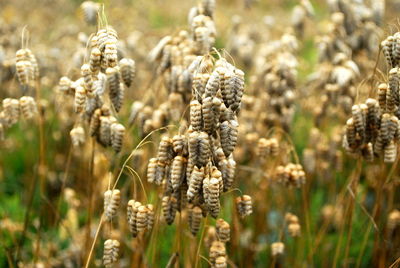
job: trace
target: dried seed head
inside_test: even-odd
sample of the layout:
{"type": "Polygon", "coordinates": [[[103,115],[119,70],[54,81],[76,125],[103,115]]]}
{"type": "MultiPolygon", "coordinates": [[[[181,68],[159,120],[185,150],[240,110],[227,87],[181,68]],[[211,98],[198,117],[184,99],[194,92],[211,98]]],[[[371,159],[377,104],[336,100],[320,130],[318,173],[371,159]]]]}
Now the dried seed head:
{"type": "Polygon", "coordinates": [[[173,149],[175,153],[180,154],[181,154],[186,147],[187,147],[187,141],[185,136],[183,135],[174,135],[172,139],[173,145],[173,149]]]}
{"type": "Polygon", "coordinates": [[[227,157],[232,153],[235,147],[237,142],[238,129],[239,123],[235,120],[231,120],[229,121],[225,121],[221,123],[220,127],[220,131],[221,145],[225,155],[227,157]]]}
{"type": "Polygon", "coordinates": [[[223,242],[217,241],[213,241],[211,247],[210,246],[209,257],[210,261],[214,266],[218,257],[226,257],[226,250],[225,245],[223,242]]]}
{"type": "Polygon", "coordinates": [[[107,190],[104,194],[104,211],[106,218],[107,221],[111,221],[114,216],[116,215],[118,207],[119,207],[121,195],[120,197],[120,191],[117,189],[113,189],[115,190],[107,190]]]}
{"type": "Polygon", "coordinates": [[[387,163],[393,163],[395,160],[397,156],[397,147],[394,141],[392,139],[389,144],[384,148],[384,162],[387,163]]]}
{"type": "Polygon", "coordinates": [[[86,102],[86,92],[84,87],[82,86],[78,86],[75,91],[75,96],[74,105],[75,111],[76,113],[80,113],[84,111],[86,102]]]}
{"type": "Polygon", "coordinates": [[[157,158],[151,158],[149,161],[147,169],[147,181],[150,183],[154,183],[155,181],[156,172],[157,166],[157,158]]]}
{"type": "Polygon", "coordinates": [[[84,144],[85,142],[85,132],[82,126],[76,126],[78,127],[74,127],[70,132],[71,140],[74,147],[77,147],[84,144]]]}
{"type": "Polygon", "coordinates": [[[121,72],[122,78],[125,84],[128,88],[130,87],[136,75],[136,66],[135,61],[131,59],[130,59],[125,58],[121,59],[119,63],[121,72]]]}
{"type": "Polygon", "coordinates": [[[185,174],[184,170],[184,166],[185,158],[179,155],[175,157],[172,163],[171,172],[171,176],[170,176],[172,187],[174,191],[177,191],[181,184],[183,177],[184,173],[185,174]]]}
{"type": "Polygon", "coordinates": [[[229,223],[228,223],[222,219],[218,219],[216,222],[216,229],[218,240],[225,243],[229,241],[230,239],[230,228],[229,223]]]}
{"type": "Polygon", "coordinates": [[[395,230],[400,224],[400,211],[396,209],[389,213],[387,224],[388,225],[388,229],[391,231],[395,230]]]}
{"type": "Polygon", "coordinates": [[[154,206],[151,204],[147,204],[146,209],[147,207],[147,230],[151,230],[152,229],[154,224],[155,218],[154,206]]]}
{"type": "Polygon", "coordinates": [[[203,123],[202,120],[202,106],[197,100],[193,100],[190,104],[190,123],[194,131],[201,131],[203,123]]]}
{"type": "Polygon", "coordinates": [[[29,96],[22,96],[19,101],[22,115],[27,119],[30,119],[34,117],[37,112],[37,105],[35,99],[29,96]]]}
{"type": "Polygon", "coordinates": [[[72,81],[68,78],[68,77],[64,76],[62,78],[61,76],[58,87],[61,92],[68,93],[70,92],[71,88],[72,81]]]}
{"type": "Polygon", "coordinates": [[[120,243],[116,240],[109,239],[105,241],[104,245],[103,262],[106,268],[107,267],[108,268],[113,266],[118,260],[119,256],[119,251],[120,243]]]}
{"type": "Polygon", "coordinates": [[[178,209],[178,202],[176,198],[172,196],[164,196],[162,199],[162,206],[163,216],[166,221],[168,225],[171,225],[173,222],[175,218],[176,212],[178,209]]]}
{"type": "Polygon", "coordinates": [[[4,122],[6,123],[6,127],[16,124],[18,122],[20,113],[20,107],[18,99],[6,98],[2,101],[3,109],[4,122]]]}
{"type": "Polygon", "coordinates": [[[138,209],[136,216],[136,226],[137,230],[139,233],[144,232],[148,225],[147,222],[147,207],[143,205],[141,206],[139,206],[138,209]]]}
{"type": "Polygon", "coordinates": [[[135,237],[136,237],[138,233],[137,226],[137,216],[138,210],[141,205],[141,203],[134,200],[130,200],[128,203],[127,210],[127,217],[129,228],[134,238],[135,237]]]}
{"type": "Polygon", "coordinates": [[[101,52],[98,47],[95,47],[91,49],[89,64],[89,68],[92,76],[95,76],[99,74],[101,67],[101,52]]]}
{"type": "Polygon", "coordinates": [[[192,173],[191,173],[189,181],[189,185],[187,193],[187,198],[190,203],[195,197],[197,197],[199,194],[200,188],[201,188],[204,177],[204,167],[199,168],[196,166],[194,166],[193,169],[192,173]]]}
{"type": "Polygon", "coordinates": [[[92,98],[94,97],[93,90],[93,82],[89,64],[83,64],[81,67],[81,74],[83,78],[84,83],[83,84],[84,87],[88,98],[92,98]]]}
{"type": "Polygon", "coordinates": [[[113,123],[111,126],[111,145],[115,152],[120,152],[122,147],[123,141],[125,134],[125,127],[121,124],[117,123],[113,123]]]}
{"type": "Polygon", "coordinates": [[[165,136],[163,136],[161,140],[159,145],[157,158],[159,163],[165,165],[170,164],[173,159],[173,148],[172,141],[169,137],[165,136]]]}
{"type": "Polygon", "coordinates": [[[250,196],[248,195],[244,195],[236,198],[236,206],[238,213],[241,218],[245,218],[244,217],[252,214],[252,200],[250,196]]]}
{"type": "Polygon", "coordinates": [[[202,211],[200,207],[196,206],[189,210],[189,216],[188,221],[189,219],[189,225],[191,233],[192,233],[195,237],[198,232],[200,228],[202,216],[202,211]]]}
{"type": "Polygon", "coordinates": [[[197,132],[195,131],[189,134],[189,156],[191,160],[196,166],[200,168],[204,166],[208,163],[210,156],[210,143],[208,134],[205,132],[197,132]]]}

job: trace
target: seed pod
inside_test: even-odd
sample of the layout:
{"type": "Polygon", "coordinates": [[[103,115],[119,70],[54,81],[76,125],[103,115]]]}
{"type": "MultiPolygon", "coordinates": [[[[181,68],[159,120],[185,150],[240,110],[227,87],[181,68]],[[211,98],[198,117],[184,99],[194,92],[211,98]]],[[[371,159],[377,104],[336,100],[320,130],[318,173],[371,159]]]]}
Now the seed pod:
{"type": "MultiPolygon", "coordinates": [[[[220,207],[219,199],[220,185],[220,181],[216,178],[211,178],[209,181],[208,187],[207,192],[208,190],[208,198],[205,200],[211,216],[214,218],[217,218],[219,213],[220,207]]],[[[204,184],[203,182],[203,186],[204,188],[204,184]]]]}
{"type": "Polygon", "coordinates": [[[143,205],[139,207],[136,216],[136,226],[137,230],[139,233],[144,232],[147,227],[147,210],[146,206],[143,205]]]}
{"type": "Polygon", "coordinates": [[[115,38],[108,38],[105,42],[104,57],[107,63],[107,66],[110,67],[114,67],[116,66],[118,61],[118,57],[117,52],[118,52],[117,45],[117,39],[115,38]]]}
{"type": "Polygon", "coordinates": [[[93,85],[93,93],[98,96],[102,96],[104,93],[106,89],[107,85],[107,77],[104,73],[101,72],[97,74],[97,79],[94,80],[93,85]]]}
{"type": "Polygon", "coordinates": [[[118,97],[120,93],[121,88],[119,87],[121,86],[120,81],[120,74],[118,68],[107,68],[106,73],[107,77],[107,81],[109,92],[109,96],[114,106],[118,105],[118,97]]]}
{"type": "Polygon", "coordinates": [[[240,107],[241,101],[243,95],[244,89],[244,72],[239,69],[235,68],[234,70],[234,74],[233,78],[229,81],[228,82],[229,91],[231,92],[232,98],[232,102],[230,106],[229,106],[234,112],[238,112],[238,111],[240,107]]]}
{"type": "Polygon", "coordinates": [[[399,81],[400,79],[398,73],[398,68],[396,67],[397,68],[392,68],[389,72],[388,82],[389,86],[390,94],[393,98],[394,103],[397,107],[398,106],[400,102],[399,87],[399,81]]]}
{"type": "Polygon", "coordinates": [[[216,96],[217,91],[219,90],[220,84],[220,74],[219,70],[215,69],[212,73],[207,82],[205,89],[205,97],[211,98],[211,99],[216,96]]]}
{"type": "Polygon", "coordinates": [[[378,87],[378,99],[379,105],[383,112],[386,112],[387,110],[386,104],[387,102],[386,98],[388,89],[388,85],[384,83],[381,83],[378,87]]]}
{"type": "Polygon", "coordinates": [[[196,166],[194,166],[193,170],[190,176],[189,185],[189,187],[187,193],[187,198],[190,203],[194,198],[198,196],[204,177],[204,167],[199,168],[196,166]]]}
{"type": "Polygon", "coordinates": [[[120,243],[116,240],[109,239],[105,241],[104,245],[103,262],[105,266],[105,267],[109,268],[113,266],[118,260],[119,256],[119,251],[120,243]]]}
{"type": "Polygon", "coordinates": [[[368,143],[363,150],[362,153],[364,157],[367,162],[373,162],[374,158],[374,154],[373,147],[372,143],[368,143]]]}
{"type": "Polygon", "coordinates": [[[100,119],[99,137],[99,141],[102,145],[106,147],[110,145],[111,143],[111,118],[108,116],[101,116],[100,119]]]}
{"type": "Polygon", "coordinates": [[[386,113],[387,114],[383,114],[381,120],[381,125],[379,135],[384,146],[390,142],[389,130],[390,124],[390,115],[386,113]]]}
{"type": "Polygon", "coordinates": [[[155,182],[155,178],[157,165],[157,158],[151,158],[149,161],[147,169],[147,180],[149,183],[153,183],[155,182]]]}
{"type": "Polygon", "coordinates": [[[357,132],[362,140],[364,140],[365,136],[365,128],[362,110],[360,106],[361,105],[353,105],[352,110],[352,114],[354,122],[355,127],[357,132]]]}
{"type": "Polygon", "coordinates": [[[3,108],[4,120],[6,124],[7,127],[15,124],[18,122],[20,113],[20,107],[18,99],[6,98],[2,101],[3,108]]]}
{"type": "Polygon", "coordinates": [[[387,222],[388,229],[392,232],[393,231],[400,225],[400,211],[399,211],[396,209],[392,211],[389,214],[387,222]]]}
{"type": "Polygon", "coordinates": [[[346,136],[347,142],[350,148],[350,149],[354,150],[357,146],[356,135],[356,130],[353,118],[351,118],[347,120],[346,125],[346,136]]]}
{"type": "Polygon", "coordinates": [[[117,189],[113,189],[115,190],[107,190],[104,194],[104,211],[106,218],[107,221],[111,221],[114,216],[116,215],[118,207],[119,207],[121,195],[120,197],[120,191],[117,189]]]}
{"type": "Polygon", "coordinates": [[[83,64],[81,68],[81,74],[83,78],[84,82],[83,84],[88,98],[92,98],[94,97],[93,90],[93,86],[92,75],[91,73],[89,64],[83,64]]]}
{"type": "Polygon", "coordinates": [[[235,174],[236,164],[235,160],[231,157],[228,160],[227,158],[227,163],[226,168],[225,168],[221,170],[223,182],[223,191],[225,192],[229,190],[232,187],[234,179],[235,174]]]}
{"type": "Polygon", "coordinates": [[[261,158],[264,158],[270,155],[271,144],[269,139],[261,138],[258,140],[257,147],[257,156],[261,158]]]}
{"type": "Polygon", "coordinates": [[[200,228],[202,216],[202,211],[200,207],[196,206],[189,210],[189,224],[190,230],[194,237],[197,234],[200,228]]]}
{"type": "Polygon", "coordinates": [[[68,77],[64,76],[62,78],[61,76],[58,87],[61,92],[68,93],[70,92],[71,88],[72,81],[68,78],[68,77]]]}
{"type": "Polygon", "coordinates": [[[366,120],[367,121],[366,128],[366,140],[369,141],[374,141],[376,138],[378,128],[379,116],[379,107],[378,103],[375,99],[369,98],[366,102],[368,109],[366,120]]]}
{"type": "Polygon", "coordinates": [[[119,63],[120,65],[120,69],[123,81],[128,88],[130,87],[136,74],[136,66],[135,61],[131,59],[130,59],[125,58],[121,59],[119,63]]]}
{"type": "Polygon", "coordinates": [[[220,131],[221,145],[225,155],[227,157],[232,153],[236,145],[238,132],[238,128],[239,124],[236,120],[232,120],[228,121],[225,121],[221,123],[220,127],[220,131]]]}
{"type": "Polygon", "coordinates": [[[147,204],[146,209],[147,207],[147,230],[151,230],[152,229],[154,224],[155,218],[154,206],[151,204],[147,204]]]}
{"type": "Polygon", "coordinates": [[[162,199],[162,207],[163,215],[168,225],[171,225],[173,222],[175,218],[176,212],[178,209],[178,202],[176,198],[172,196],[164,196],[162,199]]]}
{"type": "Polygon", "coordinates": [[[33,118],[36,113],[37,115],[37,106],[36,102],[33,97],[27,96],[22,96],[19,101],[20,107],[21,112],[23,116],[27,119],[29,119],[33,118]]]}
{"type": "Polygon", "coordinates": [[[138,233],[137,226],[137,216],[138,210],[141,205],[141,203],[134,200],[130,200],[128,203],[127,210],[127,216],[129,228],[134,238],[135,237],[136,237],[138,233]]]}
{"type": "Polygon", "coordinates": [[[230,228],[229,223],[228,223],[222,219],[218,219],[216,222],[216,231],[219,242],[220,241],[225,243],[229,241],[230,239],[230,228]]]}
{"type": "Polygon", "coordinates": [[[172,163],[171,174],[171,181],[172,187],[174,191],[177,191],[181,184],[183,178],[184,170],[184,164],[185,158],[179,155],[175,157],[172,163]]]}
{"type": "Polygon", "coordinates": [[[96,109],[92,115],[90,120],[89,131],[90,136],[93,136],[91,137],[98,135],[99,132],[100,122],[101,113],[101,109],[96,109]]]}
{"type": "Polygon", "coordinates": [[[301,228],[299,224],[297,223],[290,223],[288,226],[288,231],[291,237],[299,237],[301,233],[301,228]]]}
{"type": "Polygon", "coordinates": [[[84,144],[85,142],[85,132],[82,126],[76,126],[78,127],[74,127],[70,132],[71,140],[74,147],[77,147],[84,144]]]}
{"type": "Polygon", "coordinates": [[[192,96],[194,96],[197,101],[201,101],[202,99],[203,93],[204,95],[206,83],[208,79],[209,74],[204,74],[200,72],[196,72],[193,77],[192,86],[192,96]]]}
{"type": "Polygon", "coordinates": [[[397,154],[397,147],[393,140],[391,140],[389,144],[384,148],[384,162],[387,163],[392,163],[396,160],[397,154]]]}
{"type": "Polygon", "coordinates": [[[275,242],[271,244],[271,252],[272,256],[277,257],[275,256],[282,255],[284,254],[285,245],[281,242],[275,242]]]}
{"type": "Polygon", "coordinates": [[[242,195],[244,196],[237,197],[236,200],[236,204],[238,213],[241,218],[245,218],[244,217],[249,215],[252,214],[252,201],[250,196],[248,195],[242,195]]]}
{"type": "Polygon", "coordinates": [[[37,60],[35,56],[30,49],[25,49],[26,51],[27,58],[30,63],[31,63],[32,69],[31,71],[32,81],[37,81],[39,78],[39,68],[37,60]]]}
{"type": "Polygon", "coordinates": [[[225,244],[222,242],[218,241],[214,241],[211,246],[210,248],[209,257],[210,261],[214,266],[216,262],[216,260],[219,257],[226,257],[226,253],[225,244]]]}
{"type": "Polygon", "coordinates": [[[100,71],[101,65],[101,52],[98,47],[95,47],[91,49],[89,64],[89,67],[91,74],[93,77],[98,75],[100,71]]]}
{"type": "Polygon", "coordinates": [[[159,163],[166,165],[170,163],[173,159],[172,145],[172,141],[169,137],[165,136],[163,136],[161,140],[159,145],[157,158],[159,163]]]}
{"type": "Polygon", "coordinates": [[[75,91],[75,96],[74,105],[75,111],[76,113],[80,113],[84,110],[86,102],[86,92],[83,86],[78,86],[75,91]]]}
{"type": "Polygon", "coordinates": [[[197,132],[195,131],[189,134],[189,156],[194,164],[198,167],[200,168],[206,165],[209,160],[210,154],[210,143],[208,134],[205,132],[197,132]]]}
{"type": "Polygon", "coordinates": [[[180,154],[182,153],[185,147],[187,147],[186,140],[185,136],[183,135],[174,135],[172,139],[173,145],[173,149],[175,153],[180,154]]]}
{"type": "Polygon", "coordinates": [[[111,125],[111,144],[114,151],[118,153],[119,152],[121,151],[123,141],[125,134],[125,128],[122,124],[116,123],[115,123],[111,125]]]}
{"type": "Polygon", "coordinates": [[[29,61],[27,52],[25,49],[21,49],[16,52],[16,68],[17,76],[19,81],[22,86],[28,86],[31,81],[33,77],[33,70],[32,63],[29,61]]]}
{"type": "Polygon", "coordinates": [[[194,131],[201,131],[203,123],[202,120],[202,106],[197,100],[193,100],[190,104],[190,123],[194,131]]]}
{"type": "Polygon", "coordinates": [[[387,39],[381,42],[382,51],[389,67],[394,67],[394,58],[392,53],[393,41],[393,36],[388,36],[387,39]]]}

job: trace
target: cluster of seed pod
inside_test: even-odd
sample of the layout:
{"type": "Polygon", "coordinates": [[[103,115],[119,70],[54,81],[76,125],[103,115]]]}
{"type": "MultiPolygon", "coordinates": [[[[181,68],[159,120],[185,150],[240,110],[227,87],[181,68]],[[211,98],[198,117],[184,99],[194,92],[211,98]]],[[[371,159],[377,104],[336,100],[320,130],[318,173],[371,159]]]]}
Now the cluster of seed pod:
{"type": "Polygon", "coordinates": [[[81,118],[85,118],[89,123],[89,132],[91,136],[95,136],[100,144],[104,146],[111,146],[117,153],[121,150],[124,134],[125,136],[125,128],[122,124],[118,123],[115,117],[111,115],[113,110],[117,112],[121,109],[124,96],[125,88],[131,86],[136,73],[135,61],[123,57],[118,63],[117,33],[112,27],[107,27],[97,31],[92,37],[89,49],[89,63],[84,63],[81,67],[81,76],[78,80],[73,81],[67,77],[61,77],[59,84],[59,90],[68,95],[74,95],[74,108],[81,118]],[[112,109],[108,108],[110,106],[104,96],[108,92],[109,99],[112,109]]]}
{"type": "Polygon", "coordinates": [[[218,219],[216,222],[216,232],[218,240],[225,243],[229,241],[230,239],[230,224],[222,219],[218,219]]]}
{"type": "Polygon", "coordinates": [[[249,123],[249,128],[261,133],[267,129],[277,126],[282,128],[288,131],[294,115],[295,109],[294,105],[298,62],[295,55],[298,49],[298,42],[296,36],[289,32],[282,35],[280,39],[267,42],[259,52],[254,56],[258,59],[255,63],[256,73],[250,79],[254,85],[252,93],[254,97],[249,96],[244,99],[244,108],[241,117],[249,123]],[[258,118],[261,124],[251,124],[250,122],[254,122],[254,118],[258,118]]]}
{"type": "Polygon", "coordinates": [[[119,258],[119,252],[120,244],[117,240],[109,239],[105,241],[104,245],[103,260],[103,264],[108,268],[112,267],[118,260],[119,258]]]}
{"type": "Polygon", "coordinates": [[[386,84],[380,84],[378,95],[379,99],[378,101],[371,98],[367,99],[365,103],[357,105],[353,105],[352,110],[352,117],[346,121],[346,128],[343,141],[343,145],[347,152],[354,155],[360,155],[368,161],[373,161],[374,157],[382,155],[385,163],[392,163],[395,161],[397,154],[397,145],[399,138],[400,130],[398,117],[393,114],[393,110],[387,108],[390,103],[391,90],[387,86],[386,84]]]}
{"type": "Polygon", "coordinates": [[[146,230],[151,230],[153,226],[155,217],[154,212],[154,208],[152,204],[143,205],[139,202],[134,200],[129,200],[127,207],[127,217],[129,228],[133,236],[136,237],[139,233],[143,233],[146,230]]]}
{"type": "Polygon", "coordinates": [[[107,221],[111,221],[113,217],[115,217],[120,204],[121,196],[120,192],[117,188],[113,190],[107,190],[104,194],[104,214],[107,221]]]}
{"type": "Polygon", "coordinates": [[[301,227],[299,223],[299,220],[297,216],[291,213],[287,213],[285,216],[285,220],[287,227],[287,229],[291,237],[299,237],[301,233],[301,227]]]}
{"type": "Polygon", "coordinates": [[[16,68],[17,76],[21,86],[25,89],[27,88],[31,88],[35,87],[35,82],[37,82],[39,78],[39,67],[35,56],[30,49],[26,48],[20,49],[16,52],[16,68]]]}
{"type": "Polygon", "coordinates": [[[306,180],[305,171],[304,173],[303,167],[299,164],[288,163],[288,164],[284,166],[282,165],[277,166],[275,172],[275,180],[282,184],[287,186],[291,186],[299,188],[303,185],[305,184],[306,180]]]}
{"type": "Polygon", "coordinates": [[[278,140],[275,138],[265,139],[267,138],[260,138],[257,143],[257,156],[263,159],[270,156],[276,157],[278,155],[279,151],[279,147],[278,140]]]}
{"type": "Polygon", "coordinates": [[[244,85],[243,72],[234,67],[222,58],[217,61],[214,68],[212,59],[209,55],[195,59],[196,71],[193,84],[193,99],[190,104],[190,125],[185,134],[177,134],[171,138],[164,136],[160,143],[157,158],[150,159],[147,172],[147,181],[165,185],[163,204],[164,217],[170,225],[173,221],[176,210],[180,210],[182,205],[188,201],[190,210],[189,217],[192,233],[196,234],[200,224],[201,216],[208,212],[214,219],[218,216],[220,209],[219,197],[221,193],[228,190],[232,186],[236,163],[233,159],[232,153],[236,145],[238,125],[236,115],[239,110],[244,85]]]}
{"type": "Polygon", "coordinates": [[[253,212],[252,204],[252,200],[251,196],[247,195],[243,195],[236,198],[236,208],[238,213],[241,218],[243,218],[252,214],[253,212]]]}
{"type": "Polygon", "coordinates": [[[7,98],[3,99],[2,104],[3,108],[0,112],[0,140],[4,140],[5,129],[10,127],[15,124],[19,121],[21,115],[28,120],[33,118],[38,112],[37,106],[36,102],[34,98],[29,96],[24,96],[19,99],[7,98]]]}

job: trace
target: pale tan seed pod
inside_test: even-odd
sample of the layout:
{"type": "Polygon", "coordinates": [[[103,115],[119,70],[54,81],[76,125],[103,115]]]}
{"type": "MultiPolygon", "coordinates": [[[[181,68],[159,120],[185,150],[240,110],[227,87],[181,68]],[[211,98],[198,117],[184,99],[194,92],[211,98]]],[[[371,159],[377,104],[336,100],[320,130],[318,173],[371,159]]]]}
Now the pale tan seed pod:
{"type": "Polygon", "coordinates": [[[100,122],[101,113],[101,109],[96,109],[92,115],[90,120],[89,131],[90,136],[93,136],[91,137],[98,135],[99,132],[100,122]]]}
{"type": "Polygon", "coordinates": [[[125,128],[122,124],[116,123],[115,123],[111,125],[111,145],[115,152],[120,152],[122,147],[123,141],[125,134],[125,128]]]}
{"type": "Polygon", "coordinates": [[[173,149],[172,140],[167,136],[163,136],[161,140],[159,145],[158,152],[157,156],[158,162],[165,165],[171,163],[171,162],[173,159],[173,149]]]}
{"type": "Polygon", "coordinates": [[[301,233],[301,229],[300,224],[296,223],[290,223],[288,226],[288,231],[291,237],[299,237],[301,233]]]}
{"type": "Polygon", "coordinates": [[[80,6],[83,13],[85,22],[90,25],[96,25],[97,21],[97,15],[99,11],[100,7],[100,5],[99,4],[92,1],[84,1],[80,6]]]}
{"type": "Polygon", "coordinates": [[[391,140],[388,145],[385,146],[384,151],[384,162],[387,163],[392,163],[396,160],[397,154],[397,147],[394,141],[392,140],[391,140]]]}
{"type": "Polygon", "coordinates": [[[222,176],[223,182],[223,191],[225,192],[229,190],[232,186],[233,185],[236,167],[236,163],[232,156],[231,157],[227,159],[226,167],[221,169],[222,176]]]}
{"type": "Polygon", "coordinates": [[[211,74],[207,82],[205,89],[205,95],[206,99],[208,97],[212,99],[212,98],[216,96],[216,94],[220,87],[220,79],[221,81],[219,69],[217,67],[211,74]]]}
{"type": "Polygon", "coordinates": [[[153,228],[155,219],[155,215],[154,206],[151,204],[147,204],[146,209],[147,207],[147,230],[151,230],[153,228]]]}
{"type": "Polygon", "coordinates": [[[97,47],[93,47],[91,50],[89,62],[89,66],[90,72],[93,77],[98,75],[100,71],[101,67],[101,52],[99,48],[97,47]]]}
{"type": "Polygon", "coordinates": [[[357,132],[360,136],[361,140],[364,140],[365,136],[365,128],[362,110],[360,106],[361,105],[353,105],[352,110],[352,114],[354,122],[355,127],[357,132]]]}
{"type": "Polygon", "coordinates": [[[118,261],[119,257],[119,250],[120,244],[117,240],[107,239],[104,244],[103,263],[106,266],[104,267],[110,268],[118,261]]]}
{"type": "Polygon", "coordinates": [[[86,92],[84,87],[80,86],[78,86],[75,91],[74,108],[76,113],[80,113],[84,111],[86,102],[86,92]]]}
{"type": "Polygon", "coordinates": [[[390,114],[386,113],[382,115],[381,122],[380,130],[379,135],[384,146],[390,142],[389,130],[390,124],[390,114]]]}
{"type": "Polygon", "coordinates": [[[70,131],[70,135],[72,143],[72,144],[74,147],[78,147],[84,144],[85,142],[85,132],[82,126],[76,126],[70,131]]]}
{"type": "Polygon", "coordinates": [[[172,196],[164,196],[162,199],[162,206],[163,216],[166,221],[168,225],[171,225],[173,222],[175,218],[176,212],[178,208],[178,202],[176,198],[172,196]]]}
{"type": "Polygon", "coordinates": [[[392,115],[389,120],[388,131],[388,140],[390,140],[394,139],[397,129],[398,129],[399,121],[397,117],[398,116],[392,115]]]}
{"type": "Polygon", "coordinates": [[[241,218],[243,218],[252,214],[252,200],[250,196],[248,195],[244,195],[236,198],[236,206],[238,213],[241,218]]]}
{"type": "Polygon", "coordinates": [[[399,80],[400,80],[398,72],[399,72],[399,70],[396,66],[395,68],[393,68],[389,71],[388,82],[389,89],[391,93],[389,94],[393,97],[395,105],[398,106],[400,102],[399,89],[399,80]]]}
{"type": "Polygon", "coordinates": [[[197,100],[193,100],[190,104],[190,125],[191,125],[193,130],[196,131],[201,131],[203,123],[202,116],[202,106],[197,100]]]}
{"type": "Polygon", "coordinates": [[[357,147],[356,134],[356,130],[353,118],[351,118],[347,120],[346,125],[346,137],[347,143],[350,149],[353,150],[357,147]]]}
{"type": "Polygon", "coordinates": [[[389,86],[385,83],[381,83],[378,87],[378,99],[379,105],[383,112],[386,112],[387,108],[386,107],[386,99],[388,87],[389,86]]]}
{"type": "Polygon", "coordinates": [[[227,266],[226,257],[222,256],[218,257],[217,257],[215,261],[215,266],[213,267],[218,268],[226,268],[227,266]]]}
{"type": "MultiPolygon", "coordinates": [[[[219,194],[220,192],[220,181],[216,178],[211,178],[209,181],[208,187],[207,192],[208,190],[208,198],[205,200],[211,216],[214,218],[217,218],[220,210],[219,194]]],[[[204,184],[203,182],[203,186],[204,188],[204,184]]]]}
{"type": "Polygon", "coordinates": [[[386,60],[387,64],[390,68],[393,67],[394,67],[394,58],[392,53],[393,41],[393,36],[388,36],[385,40],[381,42],[381,46],[383,54],[386,60]]]}
{"type": "Polygon", "coordinates": [[[271,154],[273,157],[277,157],[279,154],[279,144],[277,139],[276,138],[272,138],[268,140],[270,140],[270,150],[271,154]]]}
{"type": "Polygon", "coordinates": [[[118,58],[117,39],[115,38],[109,38],[105,41],[104,58],[106,60],[108,68],[109,67],[116,67],[118,62],[118,58]]]}
{"type": "Polygon", "coordinates": [[[237,142],[238,129],[239,123],[235,120],[231,120],[229,121],[225,121],[221,123],[220,127],[220,131],[221,145],[225,155],[227,157],[232,153],[235,147],[237,142]]]}
{"type": "Polygon", "coordinates": [[[217,179],[219,183],[219,193],[221,194],[223,192],[224,186],[223,182],[222,175],[221,171],[217,169],[217,168],[213,166],[211,172],[211,177],[217,179]]]}
{"type": "Polygon", "coordinates": [[[207,79],[208,74],[204,74],[200,72],[196,72],[193,77],[192,86],[192,96],[194,96],[197,101],[201,101],[202,99],[202,97],[205,91],[206,81],[207,83],[206,77],[207,79]]]}
{"type": "Polygon", "coordinates": [[[32,64],[29,60],[28,55],[26,49],[21,49],[16,52],[16,68],[17,76],[19,81],[22,86],[29,86],[33,78],[33,69],[32,64]]]}
{"type": "MultiPolygon", "coordinates": [[[[211,47],[210,34],[209,28],[201,26],[200,27],[196,27],[194,30],[194,35],[195,45],[196,49],[199,54],[205,54],[209,52],[211,47]]],[[[195,17],[194,20],[196,19],[195,17]]]]}
{"type": "Polygon", "coordinates": [[[155,181],[156,172],[157,166],[157,158],[151,158],[149,161],[147,169],[147,181],[150,183],[154,183],[155,181]]]}
{"type": "Polygon", "coordinates": [[[96,77],[93,83],[93,93],[98,96],[103,96],[106,90],[107,86],[107,77],[104,73],[100,72],[99,72],[96,77]]]}
{"type": "Polygon", "coordinates": [[[94,97],[93,90],[93,86],[92,75],[91,73],[89,64],[83,64],[81,67],[81,74],[83,78],[84,84],[83,82],[84,89],[85,87],[86,94],[88,98],[92,98],[94,97]]]}
{"type": "Polygon", "coordinates": [[[228,223],[222,219],[218,219],[216,222],[216,231],[219,242],[220,241],[225,243],[229,241],[230,239],[230,227],[229,223],[228,223]]]}
{"type": "Polygon", "coordinates": [[[285,245],[281,242],[275,242],[271,244],[271,252],[272,256],[277,257],[275,256],[283,255],[284,253],[285,245]]]}
{"type": "Polygon", "coordinates": [[[211,247],[210,246],[209,257],[210,261],[214,266],[216,262],[216,260],[217,258],[222,257],[226,257],[226,250],[225,245],[223,242],[217,241],[213,241],[211,247]]]}
{"type": "Polygon", "coordinates": [[[25,49],[26,51],[27,58],[28,60],[31,64],[32,68],[31,72],[31,76],[32,82],[37,81],[39,78],[39,66],[37,60],[35,56],[30,49],[25,49]]]}
{"type": "Polygon", "coordinates": [[[237,112],[240,110],[241,101],[244,91],[244,73],[242,70],[235,68],[234,70],[234,74],[233,78],[229,81],[228,80],[229,89],[231,93],[232,97],[232,102],[230,106],[228,107],[232,109],[232,111],[237,112]]]}
{"type": "Polygon", "coordinates": [[[61,92],[68,93],[70,92],[71,88],[72,81],[69,78],[65,76],[63,76],[62,78],[61,76],[58,86],[58,88],[61,92]]]}
{"type": "Polygon", "coordinates": [[[194,165],[193,170],[190,176],[189,185],[187,193],[187,198],[190,203],[194,198],[198,196],[204,179],[204,167],[198,168],[196,165],[195,167],[194,165]]]}
{"type": "Polygon", "coordinates": [[[139,207],[136,216],[136,227],[138,232],[140,233],[145,231],[148,225],[147,222],[147,210],[146,206],[143,205],[139,207]]]}
{"type": "Polygon", "coordinates": [[[111,143],[111,126],[112,124],[110,116],[100,116],[99,138],[99,142],[104,146],[106,147],[110,145],[111,143]]]}
{"type": "Polygon", "coordinates": [[[177,157],[176,155],[172,163],[171,170],[171,176],[170,176],[172,187],[174,191],[177,191],[181,184],[183,178],[184,172],[184,166],[185,158],[179,155],[177,157]]]}
{"type": "Polygon", "coordinates": [[[261,138],[258,140],[257,147],[257,156],[261,158],[265,158],[270,155],[271,143],[269,139],[261,138]]]}
{"type": "Polygon", "coordinates": [[[192,234],[192,235],[196,236],[196,235],[200,229],[201,222],[202,218],[202,211],[200,207],[196,206],[189,210],[189,219],[188,217],[190,230],[192,234]]]}
{"type": "Polygon", "coordinates": [[[173,136],[172,140],[173,144],[173,149],[175,153],[179,154],[183,153],[184,150],[187,145],[186,137],[183,135],[178,135],[180,134],[173,136]]]}
{"type": "Polygon", "coordinates": [[[20,107],[18,99],[6,98],[2,101],[3,108],[4,120],[6,124],[6,127],[16,124],[18,122],[20,114],[20,107]]]}
{"type": "Polygon", "coordinates": [[[197,132],[195,131],[189,134],[189,156],[194,164],[195,165],[200,168],[204,166],[208,163],[210,156],[210,142],[208,134],[205,132],[197,132]]]}
{"type": "Polygon", "coordinates": [[[130,87],[136,75],[136,66],[135,61],[131,59],[124,58],[122,59],[121,59],[119,63],[120,67],[120,70],[122,78],[123,81],[128,88],[130,87]]]}
{"type": "Polygon", "coordinates": [[[134,200],[129,200],[127,207],[127,216],[128,224],[131,234],[132,232],[133,237],[136,237],[138,233],[137,226],[137,215],[138,209],[141,205],[141,203],[134,200]]]}
{"type": "Polygon", "coordinates": [[[26,119],[30,119],[34,117],[37,113],[37,106],[36,102],[34,98],[29,96],[22,96],[19,101],[21,113],[26,119]]]}
{"type": "Polygon", "coordinates": [[[104,213],[107,221],[111,221],[112,219],[116,214],[120,204],[120,198],[121,200],[120,192],[117,188],[113,190],[107,190],[104,194],[104,213]]]}

